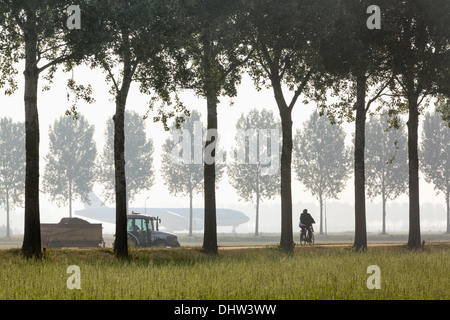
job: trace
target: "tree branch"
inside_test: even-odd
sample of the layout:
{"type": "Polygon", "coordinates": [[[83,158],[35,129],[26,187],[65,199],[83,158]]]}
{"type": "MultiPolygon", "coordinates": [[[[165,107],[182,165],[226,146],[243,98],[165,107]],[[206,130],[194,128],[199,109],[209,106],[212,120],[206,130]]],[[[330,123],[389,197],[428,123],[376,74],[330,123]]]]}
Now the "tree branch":
{"type": "Polygon", "coordinates": [[[291,111],[292,110],[298,98],[303,91],[307,84],[312,74],[312,72],[310,69],[304,78],[302,82],[295,92],[293,97],[288,107],[291,111]]]}
{"type": "Polygon", "coordinates": [[[109,76],[113,83],[115,89],[117,93],[121,90],[120,89],[117,82],[116,81],[113,74],[112,74],[111,70],[106,62],[102,61],[102,65],[105,70],[107,71],[109,76]]]}
{"type": "MultiPolygon", "coordinates": [[[[61,56],[51,61],[43,66],[37,69],[39,73],[50,67],[66,61],[70,59],[71,59],[72,55],[67,55],[65,56],[61,56]]],[[[40,57],[39,58],[40,60],[40,57]]]]}
{"type": "MultiPolygon", "coordinates": [[[[276,72],[278,77],[278,74],[275,69],[274,65],[274,61],[271,58],[269,53],[267,49],[268,48],[264,46],[260,49],[268,65],[270,72],[267,72],[269,76],[269,77],[274,76],[276,72]]],[[[264,65],[262,62],[262,58],[260,58],[260,61],[262,66],[264,65]]]]}
{"type": "Polygon", "coordinates": [[[369,109],[371,104],[381,96],[384,91],[388,86],[394,78],[394,76],[393,76],[389,79],[388,79],[382,87],[374,97],[368,101],[365,108],[365,112],[367,112],[369,109]]]}
{"type": "Polygon", "coordinates": [[[246,57],[246,58],[241,61],[240,61],[233,63],[232,62],[228,69],[229,70],[225,70],[223,79],[224,78],[230,73],[237,68],[238,68],[243,65],[249,60],[253,53],[255,49],[251,49],[251,50],[247,56],[246,57]]]}

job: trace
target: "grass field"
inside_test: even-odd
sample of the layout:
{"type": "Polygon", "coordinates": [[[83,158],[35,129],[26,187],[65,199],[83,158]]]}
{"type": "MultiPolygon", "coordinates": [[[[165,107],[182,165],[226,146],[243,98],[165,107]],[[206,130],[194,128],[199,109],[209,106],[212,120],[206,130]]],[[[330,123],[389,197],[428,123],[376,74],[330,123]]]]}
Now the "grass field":
{"type": "MultiPolygon", "coordinates": [[[[280,234],[274,233],[262,233],[258,236],[254,236],[253,234],[225,233],[218,233],[218,240],[219,246],[236,245],[277,245],[280,240],[280,234]]],[[[325,235],[315,234],[316,244],[329,244],[333,243],[340,244],[353,244],[354,238],[354,232],[345,232],[341,233],[332,233],[325,235]]],[[[368,243],[407,243],[408,239],[408,234],[404,233],[379,234],[377,233],[368,233],[368,243]]],[[[203,241],[203,235],[194,233],[193,237],[186,234],[179,234],[178,238],[182,246],[190,246],[194,245],[201,246],[203,241]]],[[[429,242],[450,242],[450,234],[438,233],[422,233],[422,240],[429,242]]],[[[294,240],[298,245],[299,239],[299,233],[294,233],[294,240]]]]}
{"type": "MultiPolygon", "coordinates": [[[[252,234],[234,233],[218,233],[218,246],[247,246],[260,245],[273,246],[278,244],[280,240],[280,234],[274,233],[260,233],[259,237],[252,234]]],[[[350,245],[354,242],[354,232],[344,232],[342,233],[332,233],[325,235],[315,234],[317,244],[345,244],[350,245]]],[[[380,234],[372,233],[368,233],[368,243],[397,243],[406,244],[408,239],[408,235],[404,233],[380,234]]],[[[182,246],[202,246],[203,240],[203,235],[199,233],[195,233],[192,237],[186,234],[177,234],[180,242],[182,246]]],[[[21,234],[7,239],[4,237],[0,237],[0,249],[20,248],[23,241],[21,234]]],[[[450,242],[450,234],[438,233],[422,233],[422,240],[429,242],[450,242]]],[[[103,237],[108,247],[112,247],[114,236],[109,234],[104,234],[103,237]]],[[[294,233],[294,241],[299,243],[299,233],[294,233]]]]}
{"type": "Polygon", "coordinates": [[[440,243],[426,246],[423,250],[411,251],[401,246],[383,246],[371,247],[366,253],[356,253],[349,247],[296,247],[293,254],[286,254],[274,247],[264,247],[256,249],[220,250],[219,256],[208,256],[198,248],[152,249],[131,250],[129,260],[118,260],[109,249],[76,250],[64,249],[46,251],[46,258],[41,261],[29,260],[22,257],[19,249],[0,250],[0,299],[177,299],[274,299],[450,299],[450,244],[440,243]],[[373,275],[366,270],[370,265],[377,265],[380,270],[380,289],[368,289],[366,280],[373,275]],[[67,282],[74,276],[66,270],[71,264],[79,267],[80,289],[68,289],[67,282]]]}

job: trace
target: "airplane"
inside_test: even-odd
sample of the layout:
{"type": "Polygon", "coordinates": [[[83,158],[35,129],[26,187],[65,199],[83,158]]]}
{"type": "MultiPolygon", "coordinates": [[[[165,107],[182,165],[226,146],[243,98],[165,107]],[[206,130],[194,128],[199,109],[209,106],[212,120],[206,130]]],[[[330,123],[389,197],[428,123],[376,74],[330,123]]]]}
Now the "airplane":
{"type": "MultiPolygon", "coordinates": [[[[144,208],[130,207],[130,212],[145,214],[160,218],[162,222],[161,229],[170,232],[189,230],[189,222],[190,208],[144,208]]],[[[84,204],[85,209],[79,210],[75,210],[75,215],[100,221],[110,223],[115,223],[115,208],[106,206],[94,193],[90,193],[89,197],[91,204],[84,204]]],[[[217,226],[226,227],[231,225],[233,234],[239,225],[246,223],[250,220],[244,213],[236,210],[223,208],[217,208],[216,211],[217,226]]],[[[203,230],[204,224],[204,208],[193,208],[193,223],[192,230],[203,230]]]]}

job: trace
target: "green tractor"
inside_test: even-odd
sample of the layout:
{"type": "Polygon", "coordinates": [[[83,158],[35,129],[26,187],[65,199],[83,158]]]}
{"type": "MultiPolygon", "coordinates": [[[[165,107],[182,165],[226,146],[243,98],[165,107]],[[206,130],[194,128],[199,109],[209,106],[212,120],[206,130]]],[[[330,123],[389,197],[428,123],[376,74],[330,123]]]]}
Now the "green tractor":
{"type": "Polygon", "coordinates": [[[162,221],[157,217],[132,212],[132,214],[127,215],[127,225],[128,247],[132,248],[143,247],[149,247],[153,246],[158,247],[178,247],[181,245],[178,241],[177,236],[171,233],[163,232],[159,231],[159,223],[162,221]]]}

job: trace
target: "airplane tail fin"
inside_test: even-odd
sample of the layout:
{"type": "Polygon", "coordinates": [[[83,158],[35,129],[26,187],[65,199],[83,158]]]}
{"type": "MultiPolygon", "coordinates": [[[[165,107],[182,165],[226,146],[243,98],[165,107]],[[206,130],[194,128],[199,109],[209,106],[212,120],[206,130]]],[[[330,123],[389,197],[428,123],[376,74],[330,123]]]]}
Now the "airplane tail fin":
{"type": "Polygon", "coordinates": [[[85,209],[95,207],[93,208],[97,208],[105,205],[104,202],[99,199],[95,193],[91,192],[90,194],[89,192],[89,198],[90,204],[86,203],[84,203],[84,205],[85,209]]]}

